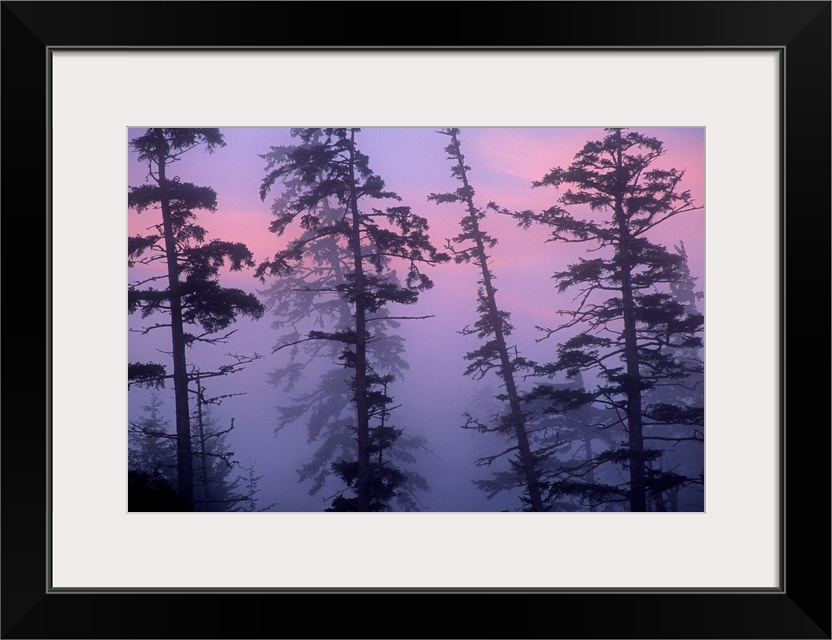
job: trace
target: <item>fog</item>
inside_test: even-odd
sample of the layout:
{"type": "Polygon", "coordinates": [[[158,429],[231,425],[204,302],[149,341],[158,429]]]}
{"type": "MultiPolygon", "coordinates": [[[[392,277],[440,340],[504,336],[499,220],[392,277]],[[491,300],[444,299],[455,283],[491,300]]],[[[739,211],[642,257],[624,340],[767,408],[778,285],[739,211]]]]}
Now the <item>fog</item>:
{"type": "MultiPolygon", "coordinates": [[[[412,305],[387,305],[388,315],[420,318],[402,320],[384,331],[401,337],[406,368],[397,371],[388,393],[393,398],[391,420],[405,435],[423,438],[424,446],[414,451],[415,461],[401,466],[424,477],[430,490],[413,490],[418,510],[456,512],[520,510],[522,486],[490,497],[474,481],[490,479],[495,471],[509,472],[508,455],[485,467],[476,461],[513,446],[510,435],[463,429],[467,412],[485,423],[505,408],[494,396],[505,391],[496,371],[482,377],[466,376],[466,354],[482,344],[478,337],[459,333],[477,321],[478,268],[474,265],[450,262],[422,268],[435,284],[412,305]]],[[[276,325],[272,307],[258,320],[239,317],[230,328],[234,331],[223,344],[194,346],[187,351],[189,368],[216,372],[234,355],[256,357],[238,372],[203,380],[208,396],[229,395],[209,410],[217,429],[234,428],[224,439],[234,464],[231,477],[243,476],[251,461],[260,479],[256,507],[285,512],[324,511],[345,485],[334,474],[312,495],[313,481],[299,482],[298,470],[310,462],[321,443],[309,440],[305,416],[280,428],[280,412],[316,386],[328,371],[350,372],[327,351],[303,366],[293,390],[269,383],[269,376],[291,364],[291,348],[281,348],[281,337],[294,328],[276,325]]],[[[512,217],[488,210],[481,224],[499,242],[489,250],[500,309],[511,314],[510,350],[539,363],[554,361],[559,343],[580,331],[578,327],[549,336],[541,328],[554,328],[564,321],[560,311],[575,308],[577,291],[558,292],[551,276],[582,258],[598,257],[586,245],[550,241],[551,231],[537,224],[523,230],[512,217]]],[[[197,146],[169,168],[169,176],[216,190],[218,204],[216,212],[194,211],[208,238],[246,243],[258,265],[299,235],[296,226],[279,235],[269,232],[273,202],[283,189],[279,183],[261,200],[259,193],[267,162],[262,157],[271,147],[298,144],[286,128],[220,128],[227,145],[209,154],[197,146]]],[[[604,129],[462,129],[461,143],[478,207],[493,201],[510,211],[542,211],[556,204],[563,190],[531,186],[554,167],[567,167],[586,142],[604,138],[604,129]]],[[[459,221],[466,214],[462,205],[427,202],[427,195],[458,189],[444,148],[448,140],[433,129],[363,129],[355,136],[358,149],[369,157],[369,167],[418,215],[428,219],[430,240],[439,249],[460,232],[459,221]]],[[[667,152],[656,161],[656,167],[686,169],[682,184],[701,208],[704,203],[704,130],[638,128],[637,132],[661,139],[667,152]]],[[[698,292],[703,292],[704,246],[704,209],[673,217],[649,232],[650,240],[669,249],[683,241],[689,268],[698,292]]],[[[171,370],[171,337],[164,328],[144,333],[143,328],[166,319],[164,312],[143,318],[136,312],[127,318],[129,362],[159,362],[171,370]]],[[[130,386],[128,423],[140,421],[155,396],[169,431],[174,432],[174,384],[168,379],[161,390],[130,386]]],[[[265,304],[279,277],[254,278],[254,268],[235,272],[221,269],[219,284],[253,293],[265,304]]],[[[127,211],[130,236],[145,234],[160,220],[158,210],[127,211]]],[[[145,184],[149,167],[126,144],[129,161],[128,187],[145,184]]],[[[136,265],[127,271],[128,284],[163,272],[163,263],[136,265]]],[[[702,486],[688,488],[678,509],[702,510],[702,486]]],[[[683,444],[666,455],[705,460],[702,444],[692,449],[683,444]]],[[[521,391],[529,391],[539,379],[518,376],[521,391]]],[[[316,328],[311,320],[294,327],[301,336],[316,328]]],[[[401,282],[407,266],[394,260],[390,264],[401,282]]],[[[567,384],[562,372],[548,382],[567,384]]],[[[145,129],[132,129],[127,139],[142,135],[145,129]]]]}

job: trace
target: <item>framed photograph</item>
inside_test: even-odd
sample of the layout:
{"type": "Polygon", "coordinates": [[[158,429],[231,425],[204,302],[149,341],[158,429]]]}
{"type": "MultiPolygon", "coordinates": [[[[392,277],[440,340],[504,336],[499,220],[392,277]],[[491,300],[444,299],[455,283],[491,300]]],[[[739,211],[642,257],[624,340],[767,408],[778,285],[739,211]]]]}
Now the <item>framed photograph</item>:
{"type": "MultiPolygon", "coordinates": [[[[809,373],[816,353],[828,354],[830,163],[830,2],[674,3],[483,3],[399,3],[408,17],[394,39],[372,27],[380,6],[372,3],[164,3],[97,3],[4,2],[3,10],[5,349],[2,510],[2,637],[396,637],[399,631],[356,620],[355,606],[384,602],[388,612],[411,622],[406,636],[830,638],[829,473],[828,378],[809,373]],[[235,490],[208,484],[208,464],[234,455],[221,447],[226,422],[240,430],[259,399],[254,380],[239,376],[248,407],[202,413],[203,392],[220,376],[259,363],[260,333],[240,323],[249,351],[221,348],[228,329],[215,311],[203,312],[200,339],[234,362],[206,359],[188,370],[185,389],[196,388],[202,449],[194,449],[193,487],[177,487],[196,514],[138,504],[133,497],[159,499],[133,462],[171,455],[134,444],[123,424],[155,446],[176,441],[174,387],[167,345],[129,339],[175,324],[150,312],[126,316],[125,307],[153,311],[159,273],[150,258],[165,251],[165,217],[153,184],[193,189],[206,213],[186,228],[192,270],[210,287],[213,250],[246,263],[242,248],[210,241],[243,239],[254,252],[264,289],[297,253],[275,243],[263,220],[305,246],[339,225],[322,222],[321,202],[280,219],[304,189],[287,181],[311,144],[353,149],[358,128],[371,165],[418,215],[426,210],[441,244],[455,232],[448,222],[432,223],[442,206],[455,223],[477,212],[453,180],[470,180],[482,207],[510,192],[512,180],[557,188],[561,206],[600,203],[581,190],[594,146],[628,137],[676,164],[657,164],[648,195],[698,214],[696,226],[677,230],[662,256],[689,270],[691,290],[649,300],[666,305],[690,293],[686,325],[704,314],[704,384],[704,416],[695,417],[696,398],[675,396],[673,439],[694,441],[700,453],[644,464],[649,489],[636,489],[632,432],[615,474],[588,455],[601,441],[584,443],[585,464],[565,478],[569,423],[548,416],[533,425],[563,442],[535,440],[538,481],[532,482],[517,424],[513,489],[498,487],[508,473],[480,477],[480,488],[503,497],[490,504],[470,488],[471,470],[440,476],[426,495],[399,491],[414,512],[321,514],[322,510],[384,510],[392,504],[347,464],[330,467],[350,490],[329,486],[310,502],[309,486],[255,499],[257,476],[278,453],[287,479],[307,461],[274,435],[251,443],[248,486],[240,476],[235,490]],[[125,371],[141,386],[165,378],[170,430],[149,426],[155,396],[128,393],[125,371]],[[312,598],[329,613],[313,624],[275,621],[274,610],[312,598]],[[236,184],[266,211],[249,220],[244,201],[215,206],[210,194],[233,197],[236,184]],[[169,165],[145,143],[150,135],[176,135],[187,130],[194,140],[166,139],[169,165]],[[539,472],[545,443],[561,474],[539,472]],[[197,144],[216,152],[182,159],[175,152],[197,144]],[[133,267],[124,265],[125,237],[133,267]],[[821,330],[805,324],[819,314],[821,330]]],[[[507,257],[493,262],[499,288],[525,323],[524,304],[545,295],[520,282],[531,276],[553,288],[551,265],[535,253],[546,235],[585,240],[592,229],[542,200],[514,196],[487,209],[511,224],[497,238],[507,257]]],[[[448,400],[425,382],[446,374],[463,370],[455,351],[492,375],[474,334],[463,348],[443,325],[408,333],[426,364],[389,395],[384,376],[368,368],[347,383],[382,388],[355,438],[382,456],[402,434],[384,422],[402,398],[447,412],[448,400]]],[[[387,230],[373,241],[414,266],[398,266],[398,278],[422,276],[412,256],[439,263],[442,250],[479,264],[463,238],[431,249],[413,234],[421,219],[388,202],[373,214],[407,229],[407,248],[387,230]]],[[[493,302],[487,269],[479,270],[480,299],[435,285],[439,311],[467,310],[446,325],[452,335],[493,302]]],[[[273,354],[323,338],[337,343],[362,332],[334,325],[263,337],[273,354]]],[[[369,317],[378,338],[393,322],[423,322],[436,308],[415,306],[369,317]]],[[[242,286],[219,291],[252,317],[266,314],[242,286]]],[[[537,402],[575,401],[573,387],[535,388],[537,402]]],[[[360,341],[340,355],[356,373],[366,361],[360,341]]],[[[575,263],[603,268],[604,251],[576,254],[575,263]]],[[[488,430],[484,417],[468,414],[471,442],[488,430]]],[[[320,290],[353,291],[355,276],[341,283],[316,281],[320,290]]],[[[551,367],[577,375],[574,349],[551,367]]],[[[560,284],[587,280],[585,271],[559,272],[560,284]]],[[[383,283],[375,299],[412,295],[383,283]]],[[[509,383],[504,377],[479,391],[490,399],[509,383]]],[[[295,269],[294,294],[314,289],[295,269]]],[[[188,469],[173,447],[169,467],[188,469]]],[[[610,374],[599,387],[614,404],[610,374]]],[[[689,356],[684,375],[702,375],[689,356]]],[[[606,332],[580,342],[598,348],[606,332]]],[[[673,401],[652,399],[667,415],[673,401]]],[[[378,259],[371,283],[388,264],[378,259]]]]}

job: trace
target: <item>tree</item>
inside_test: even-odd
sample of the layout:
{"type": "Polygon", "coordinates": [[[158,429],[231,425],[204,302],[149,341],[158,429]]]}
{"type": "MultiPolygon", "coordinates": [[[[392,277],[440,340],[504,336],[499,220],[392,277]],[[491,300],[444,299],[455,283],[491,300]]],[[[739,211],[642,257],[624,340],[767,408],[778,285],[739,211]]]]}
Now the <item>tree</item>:
{"type": "Polygon", "coordinates": [[[285,274],[310,251],[310,247],[327,238],[334,238],[345,244],[351,255],[344,282],[332,288],[351,306],[352,316],[349,328],[330,331],[310,331],[304,340],[330,340],[342,345],[341,360],[352,373],[352,400],[355,407],[355,434],[357,443],[356,510],[371,510],[371,462],[370,419],[371,367],[367,355],[367,345],[374,337],[370,330],[373,323],[390,319],[376,314],[390,303],[409,305],[417,301],[419,293],[432,287],[432,282],[418,267],[450,259],[432,246],[427,235],[427,220],[413,214],[408,206],[362,209],[367,200],[399,201],[399,195],[385,189],[384,181],[370,170],[368,157],[358,150],[355,139],[359,129],[332,128],[328,129],[292,129],[292,135],[301,141],[301,145],[275,148],[266,157],[269,166],[260,191],[262,200],[277,181],[294,180],[295,192],[284,202],[271,226],[271,231],[281,235],[294,222],[300,226],[302,235],[257,268],[257,276],[285,274]],[[408,268],[405,284],[401,285],[387,277],[391,260],[402,260],[408,268]],[[334,222],[319,216],[319,207],[328,198],[345,212],[334,222]]]}
{"type": "MultiPolygon", "coordinates": [[[[702,445],[704,437],[704,416],[701,410],[704,404],[704,380],[701,350],[698,345],[671,345],[663,348],[663,352],[690,369],[690,373],[681,383],[669,386],[657,386],[646,395],[646,402],[654,407],[652,419],[655,424],[646,426],[654,433],[648,433],[644,439],[655,438],[657,442],[669,444],[671,448],[663,450],[661,457],[653,464],[659,467],[650,471],[657,476],[671,471],[675,475],[695,480],[687,484],[675,484],[664,490],[656,487],[649,496],[657,510],[700,510],[703,506],[702,500],[703,468],[702,445]]],[[[669,284],[670,293],[689,315],[700,314],[696,302],[704,297],[701,291],[696,291],[696,279],[691,276],[688,264],[688,254],[682,241],[674,247],[674,253],[681,257],[680,280],[669,284]]]]}
{"type": "MultiPolygon", "coordinates": [[[[470,362],[465,374],[480,379],[492,370],[496,372],[505,391],[504,399],[508,401],[508,414],[501,419],[496,430],[512,432],[516,444],[500,455],[516,451],[517,457],[515,464],[521,474],[529,507],[533,511],[544,511],[536,458],[532,451],[527,428],[527,415],[521,406],[516,377],[518,371],[528,366],[529,362],[517,355],[517,350],[506,341],[513,329],[510,323],[510,314],[500,309],[496,300],[495,276],[489,264],[488,250],[496,245],[497,240],[483,229],[481,223],[485,216],[485,209],[476,207],[473,200],[475,192],[468,179],[469,166],[465,165],[459,138],[459,129],[449,128],[438,132],[451,138],[445,150],[452,163],[451,175],[463,185],[452,193],[432,194],[427,199],[439,203],[462,203],[467,213],[460,221],[462,232],[447,244],[457,263],[473,263],[480,270],[479,288],[477,294],[477,310],[480,316],[475,325],[462,330],[462,335],[475,335],[485,342],[478,348],[468,353],[465,358],[470,362]]],[[[481,430],[495,429],[474,420],[472,425],[481,430]]],[[[492,202],[487,208],[499,210],[492,202]]],[[[469,427],[473,420],[469,416],[469,427]]]]}
{"type": "MultiPolygon", "coordinates": [[[[338,341],[305,339],[310,330],[330,332],[348,330],[352,323],[351,307],[337,289],[346,285],[353,253],[344,241],[335,236],[324,236],[308,245],[303,260],[294,264],[292,270],[275,279],[268,288],[260,293],[274,318],[271,327],[280,332],[275,347],[289,360],[269,374],[269,381],[280,388],[292,402],[280,404],[277,432],[305,420],[308,442],[317,444],[314,456],[298,470],[300,482],[311,481],[310,496],[320,492],[334,472],[331,463],[354,457],[354,411],[349,371],[342,366],[333,367],[341,355],[344,346],[338,341]]],[[[404,343],[401,337],[392,332],[400,323],[385,318],[389,313],[382,308],[375,312],[373,339],[367,343],[368,358],[381,375],[398,374],[408,368],[402,356],[404,343]]],[[[283,190],[272,205],[273,212],[279,217],[285,204],[298,196],[305,187],[301,180],[287,176],[283,181],[283,190]]],[[[345,215],[345,208],[332,206],[328,198],[324,198],[315,209],[322,225],[333,225],[345,215]]],[[[414,443],[415,437],[406,435],[391,446],[400,447],[414,443]]],[[[399,283],[391,270],[385,276],[392,282],[399,283]]],[[[283,152],[279,150],[275,159],[279,161],[283,152]]],[[[302,235],[313,235],[315,231],[305,231],[302,235]]]]}
{"type": "Polygon", "coordinates": [[[530,428],[536,436],[541,483],[545,490],[547,510],[562,511],[588,510],[593,511],[612,505],[605,504],[607,496],[597,488],[615,481],[617,470],[595,467],[595,453],[601,447],[609,448],[617,445],[617,439],[607,426],[612,419],[609,408],[584,401],[582,374],[578,374],[565,382],[539,385],[532,391],[523,395],[524,404],[532,414],[530,428]],[[552,398],[557,396],[571,399],[560,403],[552,403],[552,398]],[[568,480],[573,483],[573,491],[562,491],[568,480]],[[559,491],[552,491],[553,486],[560,487],[559,491]]]}
{"type": "MultiPolygon", "coordinates": [[[[218,281],[218,270],[227,263],[232,271],[254,266],[253,256],[244,244],[217,240],[205,242],[207,231],[196,223],[195,210],[216,211],[217,197],[213,189],[181,181],[178,176],[168,177],[169,167],[190,150],[202,145],[210,152],[225,145],[221,132],[217,129],[152,128],[130,141],[130,146],[148,166],[148,183],[128,189],[128,204],[139,213],[155,209],[161,218],[149,228],[150,234],[133,236],[128,239],[128,266],[162,261],[166,272],[149,276],[128,285],[129,313],[140,311],[143,318],[158,312],[167,313],[170,321],[147,326],[142,333],[161,328],[170,331],[175,401],[178,493],[189,511],[194,507],[193,474],[186,348],[197,343],[217,344],[223,342],[231,333],[220,334],[231,325],[239,314],[260,318],[265,310],[256,297],[241,290],[221,287],[218,281]],[[163,280],[167,286],[161,290],[152,285],[163,280]],[[192,334],[186,327],[198,328],[192,334]]],[[[145,385],[159,383],[169,375],[160,363],[134,363],[131,371],[134,381],[145,385]]],[[[223,374],[232,371],[243,362],[238,358],[223,374]]]]}
{"type": "Polygon", "coordinates": [[[162,401],[158,393],[153,392],[149,404],[142,407],[143,416],[137,420],[130,423],[128,439],[128,470],[146,474],[152,480],[159,478],[164,479],[171,487],[176,486],[176,458],[175,433],[170,432],[169,423],[161,414],[162,401]]]}
{"type": "Polygon", "coordinates": [[[229,479],[230,473],[241,464],[234,458],[234,452],[228,449],[226,438],[235,428],[233,417],[228,428],[221,428],[211,414],[211,407],[220,405],[224,399],[242,394],[228,394],[212,397],[206,396],[206,389],[202,382],[201,372],[197,371],[191,376],[196,384],[192,391],[196,398],[196,407],[193,417],[196,426],[192,439],[194,456],[198,461],[194,470],[194,495],[195,509],[201,511],[226,511],[233,510],[234,505],[246,499],[236,490],[241,478],[229,479]]]}
{"type": "MultiPolygon", "coordinates": [[[[567,169],[554,168],[533,186],[559,188],[566,185],[558,204],[540,213],[527,211],[515,214],[522,227],[537,223],[550,227],[552,241],[589,243],[598,257],[584,258],[553,275],[559,292],[577,289],[576,308],[562,312],[569,320],[547,334],[570,329],[580,331],[559,345],[556,361],[537,367],[539,375],[553,376],[564,371],[569,378],[581,374],[598,382],[592,391],[558,389],[542,384],[533,392],[537,398],[548,398],[553,407],[578,406],[591,402],[611,408],[616,416],[607,427],[623,427],[623,439],[618,447],[598,453],[591,465],[617,464],[630,472],[626,485],[592,484],[571,477],[549,484],[549,498],[570,494],[626,500],[631,511],[647,511],[649,496],[702,480],[652,468],[651,463],[662,456],[663,451],[644,442],[680,442],[680,437],[665,428],[680,424],[692,427],[702,422],[703,407],[680,402],[650,402],[649,395],[659,388],[680,389],[703,368],[698,359],[675,359],[670,351],[702,347],[703,316],[678,301],[670,288],[686,281],[684,257],[648,239],[655,228],[673,217],[698,210],[689,191],[682,190],[683,170],[656,168],[655,163],[666,151],[658,139],[614,128],[600,141],[587,143],[567,169]]],[[[685,438],[701,439],[695,432],[685,438]]]]}
{"type": "MultiPolygon", "coordinates": [[[[229,478],[230,474],[239,464],[234,458],[234,452],[229,450],[225,441],[226,437],[234,428],[233,417],[229,428],[221,429],[211,415],[210,406],[220,404],[223,399],[235,394],[211,398],[206,396],[197,371],[191,374],[191,378],[196,380],[198,386],[190,391],[196,396],[196,408],[191,419],[196,426],[193,433],[191,450],[197,462],[194,469],[194,497],[195,509],[201,511],[228,511],[245,498],[236,490],[241,478],[229,478]]],[[[177,486],[176,434],[170,431],[169,421],[161,415],[162,402],[159,394],[154,392],[148,405],[142,407],[144,414],[141,418],[130,423],[128,457],[128,467],[139,491],[144,487],[154,491],[177,486]]]]}
{"type": "MultiPolygon", "coordinates": [[[[393,375],[379,376],[371,372],[368,376],[371,391],[369,401],[371,420],[377,421],[376,425],[369,429],[370,468],[369,499],[369,511],[391,511],[391,501],[397,497],[408,511],[416,510],[412,500],[411,486],[416,482],[413,476],[394,465],[391,460],[404,457],[407,462],[413,461],[412,456],[403,455],[408,450],[393,447],[403,434],[403,430],[389,424],[391,413],[395,407],[389,407],[393,399],[388,394],[388,385],[394,381],[393,375]]],[[[348,488],[356,488],[358,476],[358,461],[340,460],[332,464],[332,469],[348,488]]],[[[334,499],[332,506],[325,511],[358,511],[358,497],[345,497],[341,491],[334,499]]],[[[426,489],[426,484],[423,480],[421,488],[426,489]]]]}
{"type": "Polygon", "coordinates": [[[257,475],[255,471],[256,459],[249,458],[249,465],[242,468],[243,474],[238,480],[244,482],[245,492],[238,505],[233,509],[234,511],[257,512],[269,511],[275,506],[275,502],[264,507],[258,507],[257,503],[259,499],[257,495],[261,492],[260,483],[263,477],[262,475],[257,475]]]}

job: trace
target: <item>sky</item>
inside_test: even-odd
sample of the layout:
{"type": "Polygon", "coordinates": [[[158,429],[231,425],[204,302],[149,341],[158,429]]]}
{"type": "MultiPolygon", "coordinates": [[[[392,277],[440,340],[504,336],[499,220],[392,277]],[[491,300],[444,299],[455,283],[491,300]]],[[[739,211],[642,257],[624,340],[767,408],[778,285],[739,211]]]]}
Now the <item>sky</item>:
{"type": "MultiPolygon", "coordinates": [[[[399,332],[404,338],[409,368],[391,391],[399,408],[395,420],[406,432],[425,436],[432,453],[423,455],[418,466],[432,488],[419,496],[425,511],[497,511],[517,507],[517,495],[501,495],[489,501],[471,480],[488,476],[488,470],[474,466],[475,459],[498,451],[501,445],[485,435],[461,429],[463,413],[500,390],[497,378],[463,378],[465,353],[480,344],[474,336],[459,336],[460,329],[476,321],[476,266],[450,263],[428,270],[435,287],[423,293],[406,315],[432,315],[426,320],[402,322],[399,332]]],[[[305,425],[275,433],[278,408],[288,402],[285,394],[265,381],[268,374],[286,364],[285,352],[272,353],[278,337],[268,310],[260,321],[239,320],[227,345],[191,349],[188,360],[204,369],[224,363],[226,353],[256,353],[265,355],[238,374],[213,380],[211,393],[243,393],[227,400],[213,412],[219,424],[236,424],[228,439],[238,461],[256,460],[257,474],[263,476],[259,503],[283,511],[323,511],[339,483],[311,497],[308,484],[298,484],[296,469],[311,457],[316,445],[307,443],[305,425]]],[[[209,154],[197,147],[170,168],[168,175],[216,190],[218,211],[201,213],[198,222],[208,230],[208,238],[246,243],[258,264],[286,245],[294,230],[281,237],[269,232],[274,197],[280,194],[279,184],[261,201],[259,191],[270,147],[294,144],[288,129],[222,128],[227,145],[209,154]]],[[[603,129],[571,128],[462,128],[460,139],[478,207],[492,201],[510,210],[543,210],[557,203],[560,192],[550,187],[532,188],[553,167],[567,167],[586,142],[603,139],[603,129]]],[[[488,215],[481,226],[499,241],[491,251],[499,306],[510,313],[515,330],[511,338],[521,354],[543,361],[554,356],[556,344],[534,327],[553,327],[563,321],[557,310],[571,307],[573,293],[557,294],[551,276],[584,255],[585,246],[549,242],[546,228],[519,229],[509,217],[488,215]]],[[[460,185],[452,176],[444,148],[449,138],[426,128],[366,128],[355,136],[359,149],[369,157],[370,167],[415,213],[428,218],[430,238],[437,247],[459,233],[460,206],[427,202],[427,194],[453,191],[460,185]]],[[[663,141],[666,153],[653,166],[686,170],[683,185],[702,209],[680,215],[654,228],[650,240],[671,247],[683,241],[698,289],[704,291],[704,128],[640,128],[636,131],[663,141]]],[[[170,350],[169,337],[160,331],[148,335],[128,334],[129,361],[166,360],[157,350],[170,350]]],[[[268,287],[249,271],[221,273],[220,283],[257,294],[268,287]]],[[[129,235],[143,234],[158,221],[158,212],[127,210],[129,235]]],[[[129,148],[128,186],[139,186],[146,181],[147,168],[129,148]]],[[[151,397],[147,390],[131,389],[129,397],[130,419],[136,419],[151,397]]],[[[172,420],[172,385],[160,394],[172,420]]],[[[135,330],[152,321],[130,316],[127,325],[135,330]]],[[[127,274],[130,282],[144,274],[136,267],[127,274]]],[[[128,140],[145,132],[141,128],[128,131],[128,140]]]]}

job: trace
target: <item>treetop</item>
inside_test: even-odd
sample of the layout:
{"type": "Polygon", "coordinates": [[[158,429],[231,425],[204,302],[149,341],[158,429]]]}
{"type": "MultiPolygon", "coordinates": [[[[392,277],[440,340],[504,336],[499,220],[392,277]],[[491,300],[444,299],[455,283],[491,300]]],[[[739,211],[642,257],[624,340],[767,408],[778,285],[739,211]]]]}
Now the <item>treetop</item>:
{"type": "Polygon", "coordinates": [[[211,153],[218,147],[226,146],[223,135],[218,128],[149,128],[144,135],[134,138],[130,142],[130,146],[139,153],[139,160],[157,161],[161,159],[175,160],[184,153],[204,143],[207,152],[211,153]]]}

